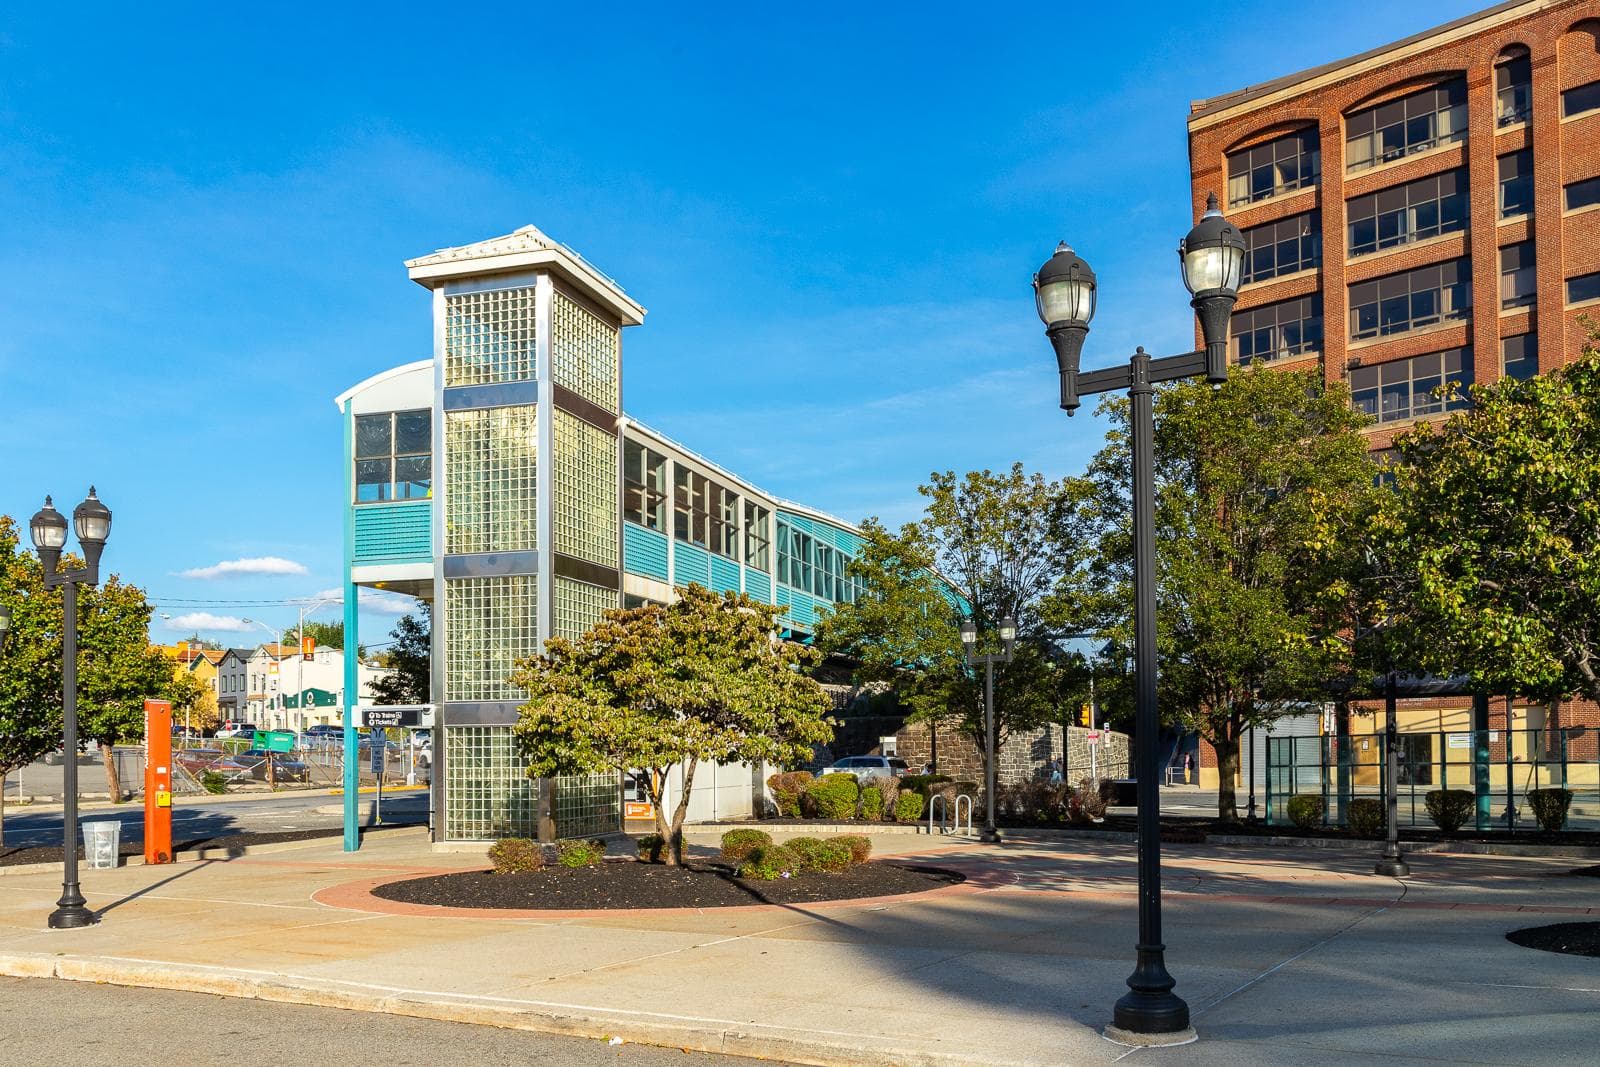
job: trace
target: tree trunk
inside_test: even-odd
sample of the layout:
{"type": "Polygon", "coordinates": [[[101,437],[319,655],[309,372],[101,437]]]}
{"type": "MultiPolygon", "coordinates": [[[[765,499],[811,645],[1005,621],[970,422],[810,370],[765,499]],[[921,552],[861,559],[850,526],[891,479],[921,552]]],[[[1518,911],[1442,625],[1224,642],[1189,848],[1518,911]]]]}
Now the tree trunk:
{"type": "MultiPolygon", "coordinates": [[[[122,803],[121,788],[114,756],[114,746],[110,743],[102,741],[99,745],[104,766],[110,799],[113,804],[122,803]]],[[[71,758],[76,758],[76,753],[71,753],[71,758]]]]}
{"type": "Polygon", "coordinates": [[[5,781],[10,771],[0,774],[0,849],[4,846],[5,784],[5,781]]]}
{"type": "Polygon", "coordinates": [[[1241,821],[1238,814],[1236,796],[1236,781],[1240,765],[1238,732],[1233,730],[1232,736],[1221,735],[1212,743],[1218,757],[1219,783],[1219,819],[1226,823],[1237,823],[1241,821]]]}
{"type": "Polygon", "coordinates": [[[685,769],[682,789],[672,820],[670,835],[667,839],[667,847],[671,865],[677,866],[682,864],[682,827],[686,817],[694,775],[697,767],[697,757],[690,757],[685,769]]]}
{"type": "Polygon", "coordinates": [[[661,854],[666,865],[676,865],[678,861],[668,843],[672,840],[664,806],[665,785],[668,778],[669,769],[652,767],[648,769],[647,794],[651,803],[656,833],[664,841],[661,854]]]}

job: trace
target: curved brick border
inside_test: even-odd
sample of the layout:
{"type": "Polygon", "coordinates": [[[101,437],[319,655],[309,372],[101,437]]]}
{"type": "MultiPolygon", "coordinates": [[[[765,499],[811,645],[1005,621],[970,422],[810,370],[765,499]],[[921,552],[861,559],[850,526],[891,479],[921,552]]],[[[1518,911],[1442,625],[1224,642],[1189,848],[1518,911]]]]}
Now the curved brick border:
{"type": "Polygon", "coordinates": [[[393,915],[488,919],[538,919],[559,920],[614,917],[661,916],[850,908],[891,903],[901,903],[986,892],[1016,879],[1012,876],[999,876],[962,871],[967,881],[911,893],[806,903],[737,905],[717,907],[581,909],[528,909],[468,908],[400,902],[376,896],[372,891],[383,884],[436,874],[463,873],[464,868],[417,868],[402,874],[390,873],[329,886],[312,894],[311,899],[328,907],[393,915]]]}

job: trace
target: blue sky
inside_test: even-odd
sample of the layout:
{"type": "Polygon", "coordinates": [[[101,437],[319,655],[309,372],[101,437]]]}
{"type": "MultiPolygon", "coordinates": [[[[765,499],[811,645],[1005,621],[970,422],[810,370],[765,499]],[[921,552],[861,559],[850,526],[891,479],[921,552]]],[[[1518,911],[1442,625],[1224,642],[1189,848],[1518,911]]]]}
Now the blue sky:
{"type": "MultiPolygon", "coordinates": [[[[1473,11],[1479,3],[1392,4],[1347,0],[1332,19],[1317,5],[1234,2],[1209,26],[1191,5],[870,5],[617,7],[598,25],[581,5],[260,5],[75,5],[69,18],[45,5],[20,5],[0,17],[0,511],[25,520],[48,490],[71,506],[93,480],[117,517],[106,564],[148,589],[164,613],[293,622],[288,601],[339,584],[341,427],[330,398],[375,371],[429,355],[429,299],[404,274],[402,259],[534,225],[588,257],[649,309],[647,323],[624,336],[626,410],[771,491],[850,518],[912,519],[928,472],[1023,463],[1054,476],[1082,469],[1104,429],[1084,413],[1069,422],[1055,406],[1053,360],[1032,309],[1028,277],[1064,236],[1097,268],[1101,298],[1084,365],[1118,362],[1138,343],[1159,354],[1188,346],[1193,328],[1173,249],[1190,224],[1184,118],[1190,101],[1352,54],[1473,11]]],[[[381,642],[398,604],[363,611],[362,637],[381,642]]],[[[210,628],[211,636],[246,645],[264,633],[210,628]]]]}

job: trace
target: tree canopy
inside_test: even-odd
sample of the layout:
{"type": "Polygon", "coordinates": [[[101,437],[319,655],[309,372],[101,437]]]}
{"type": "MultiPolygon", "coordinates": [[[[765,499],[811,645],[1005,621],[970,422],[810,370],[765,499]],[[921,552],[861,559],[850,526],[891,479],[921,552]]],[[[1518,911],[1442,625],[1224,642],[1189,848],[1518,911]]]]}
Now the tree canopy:
{"type": "Polygon", "coordinates": [[[716,593],[692,584],[671,604],[612,611],[578,640],[550,639],[541,655],[520,663],[512,680],[529,694],[513,732],[532,777],[645,770],[658,831],[671,845],[672,863],[681,862],[681,831],[697,766],[703,761],[794,763],[809,758],[813,746],[832,739],[831,700],[806,670],[819,660],[814,649],[777,639],[777,618],[784,609],[760,603],[744,594],[716,593]],[[675,764],[683,768],[682,788],[670,820],[666,819],[665,793],[669,772],[675,764]]]}
{"type": "Polygon", "coordinates": [[[408,705],[429,703],[431,699],[431,603],[421,600],[418,613],[402,616],[391,631],[391,645],[379,654],[379,664],[389,669],[389,673],[374,680],[371,687],[375,702],[384,705],[408,705]]]}

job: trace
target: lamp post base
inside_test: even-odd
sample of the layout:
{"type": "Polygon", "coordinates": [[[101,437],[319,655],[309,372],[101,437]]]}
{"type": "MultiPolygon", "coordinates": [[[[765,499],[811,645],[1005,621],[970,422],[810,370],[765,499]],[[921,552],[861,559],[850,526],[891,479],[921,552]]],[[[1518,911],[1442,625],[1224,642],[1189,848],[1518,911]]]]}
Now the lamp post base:
{"type": "Polygon", "coordinates": [[[1003,838],[999,830],[993,827],[985,827],[980,833],[979,839],[981,843],[992,844],[999,844],[1003,843],[1003,838]]]}
{"type": "Polygon", "coordinates": [[[1115,1006],[1112,1026],[1107,1028],[1138,1036],[1140,1044],[1163,1043],[1180,1043],[1194,1039],[1194,1032],[1189,1023],[1189,1010],[1186,1002],[1168,989],[1162,992],[1131,990],[1118,1000],[1115,1006]]]}
{"type": "Polygon", "coordinates": [[[1409,866],[1400,856],[1392,857],[1385,856],[1378,861],[1374,869],[1374,873],[1379,876],[1398,877],[1408,876],[1411,872],[1409,866]]]}
{"type": "Polygon", "coordinates": [[[1107,1025],[1102,1032],[1102,1036],[1112,1042],[1122,1045],[1134,1047],[1156,1047],[1188,1044],[1198,1040],[1198,1035],[1193,1028],[1187,1026],[1181,1030],[1161,1033],[1145,1033],[1130,1031],[1114,1025],[1107,1025]]]}
{"type": "Polygon", "coordinates": [[[99,920],[86,906],[79,904],[59,906],[48,916],[48,927],[52,929],[74,929],[86,927],[96,924],[99,920]]]}

